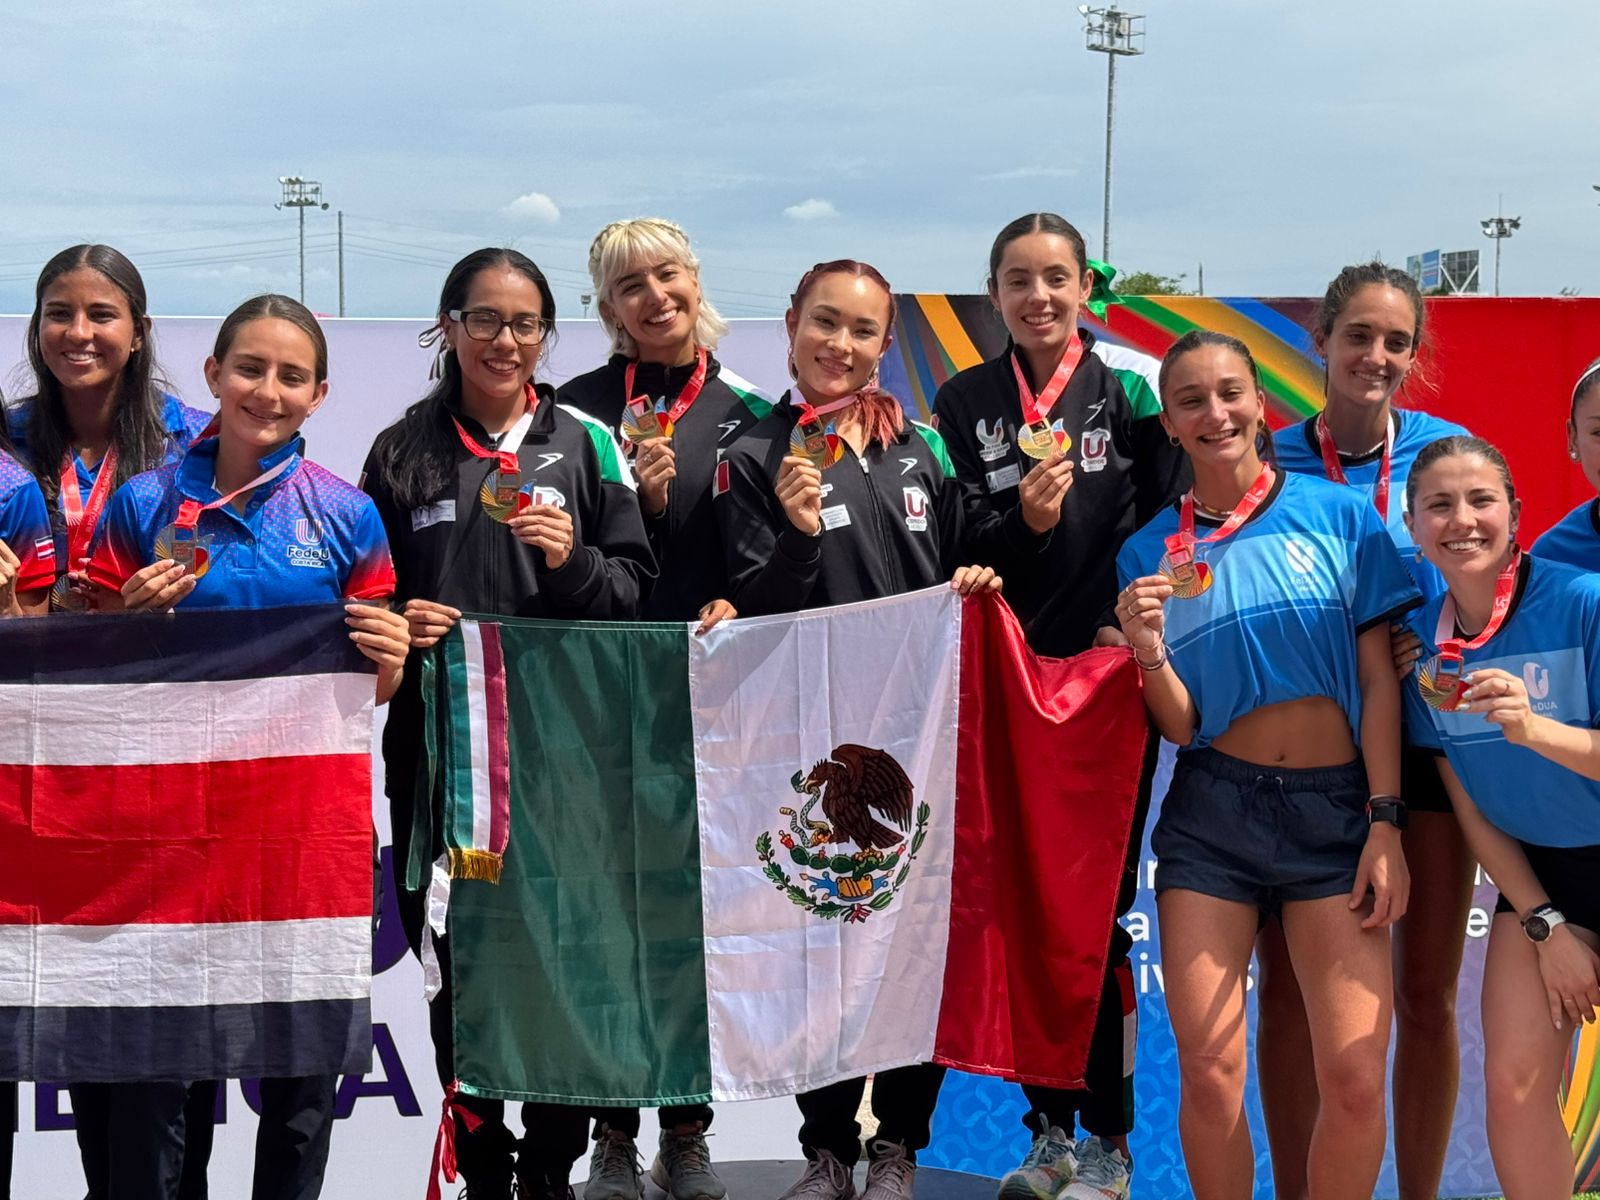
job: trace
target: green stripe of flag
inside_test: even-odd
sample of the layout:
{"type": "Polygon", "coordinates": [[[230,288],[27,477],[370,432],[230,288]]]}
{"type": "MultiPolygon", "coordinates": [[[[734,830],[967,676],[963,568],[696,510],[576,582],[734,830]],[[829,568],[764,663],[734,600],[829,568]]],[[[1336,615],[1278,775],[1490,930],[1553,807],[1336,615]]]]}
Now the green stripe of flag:
{"type": "Polygon", "coordinates": [[[511,844],[499,884],[455,880],[449,908],[457,1072],[465,1091],[509,1099],[665,1103],[708,1099],[711,1088],[693,738],[684,625],[566,625],[504,620],[501,633],[514,738],[511,747],[511,844]]]}

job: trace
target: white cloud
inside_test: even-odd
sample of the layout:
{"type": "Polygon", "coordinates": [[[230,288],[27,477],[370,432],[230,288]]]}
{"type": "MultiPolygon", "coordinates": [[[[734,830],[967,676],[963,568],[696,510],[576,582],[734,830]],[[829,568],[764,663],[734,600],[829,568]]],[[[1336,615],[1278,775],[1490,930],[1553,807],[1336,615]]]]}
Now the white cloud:
{"type": "Polygon", "coordinates": [[[501,210],[503,215],[543,224],[554,224],[560,219],[560,209],[548,195],[537,192],[530,192],[517,198],[501,210]]]}
{"type": "Polygon", "coordinates": [[[800,203],[788,206],[783,211],[787,218],[798,221],[810,221],[836,218],[839,214],[830,201],[818,198],[810,198],[800,203]]]}

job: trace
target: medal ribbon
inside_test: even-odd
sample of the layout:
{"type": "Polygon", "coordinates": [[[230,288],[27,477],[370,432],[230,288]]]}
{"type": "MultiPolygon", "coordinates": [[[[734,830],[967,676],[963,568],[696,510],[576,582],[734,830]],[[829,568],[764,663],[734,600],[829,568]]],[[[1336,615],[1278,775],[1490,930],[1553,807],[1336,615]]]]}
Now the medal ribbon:
{"type": "MultiPolygon", "coordinates": [[[[1392,451],[1394,438],[1394,422],[1392,414],[1388,422],[1374,495],[1374,502],[1381,520],[1387,523],[1390,488],[1392,451]]],[[[1340,484],[1348,484],[1347,478],[1331,435],[1327,429],[1324,414],[1319,414],[1315,423],[1315,430],[1326,477],[1331,481],[1340,484]]]]}
{"type": "MultiPolygon", "coordinates": [[[[708,350],[704,347],[696,347],[696,368],[666,413],[666,422],[674,426],[690,408],[703,388],[708,370],[708,350]]],[[[625,404],[631,404],[637,401],[649,407],[649,398],[645,396],[634,397],[634,385],[637,362],[630,359],[625,370],[625,404]]]]}
{"type": "Polygon", "coordinates": [[[818,406],[814,406],[796,391],[795,396],[801,407],[800,424],[815,422],[821,417],[848,407],[860,398],[861,393],[853,393],[845,398],[818,406]]]}
{"type": "Polygon", "coordinates": [[[1047,421],[1048,415],[1070,382],[1084,355],[1083,341],[1074,330],[1072,338],[1050,380],[1037,398],[1033,395],[1016,350],[1012,352],[1011,359],[1020,399],[1024,427],[1034,426],[1047,421]]]}
{"type": "Polygon", "coordinates": [[[1518,547],[1497,578],[1490,619],[1482,631],[1475,637],[1469,640],[1451,636],[1456,624],[1456,608],[1453,596],[1447,594],[1441,610],[1435,636],[1439,651],[1441,667],[1452,666],[1458,671],[1463,659],[1463,651],[1480,649],[1498,632],[1509,612],[1522,559],[1522,551],[1518,547]]]}
{"type": "Polygon", "coordinates": [[[173,524],[176,530],[193,531],[197,526],[200,516],[205,512],[223,507],[241,494],[266,484],[284,473],[295,460],[295,455],[289,454],[272,467],[239,488],[210,502],[203,503],[187,498],[182,501],[173,524]]]}
{"type": "Polygon", "coordinates": [[[1183,566],[1193,561],[1195,544],[1219,542],[1234,534],[1256,511],[1269,493],[1275,481],[1275,472],[1269,464],[1263,464],[1260,473],[1222,525],[1204,538],[1195,539],[1194,493],[1192,488],[1182,497],[1178,532],[1165,538],[1166,549],[1174,566],[1183,566]]]}
{"type": "Polygon", "coordinates": [[[59,492],[67,530],[69,547],[67,568],[71,570],[87,559],[89,546],[110,493],[118,460],[117,449],[112,445],[102,458],[86,505],[82,498],[73,454],[70,448],[63,455],[59,492]]]}
{"type": "Polygon", "coordinates": [[[462,444],[477,458],[497,460],[499,474],[520,476],[520,465],[517,452],[531,425],[538,399],[534,387],[525,384],[526,411],[505,434],[498,449],[490,450],[480,444],[452,414],[451,418],[462,444]]]}

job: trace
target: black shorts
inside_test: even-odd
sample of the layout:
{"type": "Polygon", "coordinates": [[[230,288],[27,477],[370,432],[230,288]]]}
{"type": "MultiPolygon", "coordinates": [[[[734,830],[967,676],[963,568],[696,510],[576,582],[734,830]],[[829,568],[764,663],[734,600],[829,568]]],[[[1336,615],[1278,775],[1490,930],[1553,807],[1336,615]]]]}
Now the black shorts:
{"type": "Polygon", "coordinates": [[[1263,914],[1277,913],[1285,902],[1321,899],[1351,890],[1368,831],[1365,807],[1368,796],[1364,766],[1359,759],[1338,767],[1298,770],[1252,764],[1208,748],[1179,753],[1170,788],[1151,838],[1156,860],[1155,891],[1179,888],[1256,906],[1263,914]]]}
{"type": "Polygon", "coordinates": [[[1401,751],[1401,798],[1411,812],[1419,812],[1453,814],[1453,808],[1439,772],[1439,754],[1431,749],[1403,744],[1401,751]]]}
{"type": "MultiPolygon", "coordinates": [[[[1532,870],[1554,906],[1573,924],[1600,935],[1600,864],[1600,846],[1568,847],[1547,847],[1520,842],[1532,870]]],[[[1498,899],[1495,911],[1515,914],[1515,910],[1502,894],[1498,899]]]]}

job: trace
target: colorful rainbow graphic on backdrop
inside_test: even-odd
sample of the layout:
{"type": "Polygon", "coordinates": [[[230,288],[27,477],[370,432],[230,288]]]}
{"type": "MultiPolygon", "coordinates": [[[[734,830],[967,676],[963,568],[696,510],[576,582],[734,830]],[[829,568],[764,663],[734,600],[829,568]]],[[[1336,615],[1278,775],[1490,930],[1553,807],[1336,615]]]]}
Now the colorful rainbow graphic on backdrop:
{"type": "MultiPolygon", "coordinates": [[[[1312,300],[1217,299],[1200,297],[1126,297],[1108,310],[1109,323],[1100,323],[1085,310],[1081,320],[1109,341],[1160,357],[1171,343],[1191,329],[1204,328],[1232,334],[1247,343],[1256,357],[1277,425],[1301,420],[1322,408],[1322,379],[1308,329],[1316,306],[1312,300]]],[[[894,348],[884,384],[925,420],[938,387],[952,375],[1003,351],[1007,333],[986,297],[979,295],[910,294],[900,296],[894,348]]]]}
{"type": "MultiPolygon", "coordinates": [[[[1186,297],[1127,297],[1108,309],[1108,323],[1098,322],[1085,310],[1082,321],[1108,340],[1159,358],[1170,344],[1192,328],[1204,328],[1232,334],[1251,347],[1269,395],[1270,413],[1275,426],[1300,421],[1322,409],[1322,375],[1309,332],[1317,301],[1307,299],[1206,298],[1186,297]]],[[[902,294],[898,298],[895,344],[884,363],[884,386],[915,416],[927,420],[937,388],[953,374],[1002,353],[1008,338],[986,295],[902,294]]],[[[1600,1026],[1583,1025],[1568,1059],[1560,1098],[1576,1159],[1575,1191],[1600,1188],[1600,1026]]]]}

